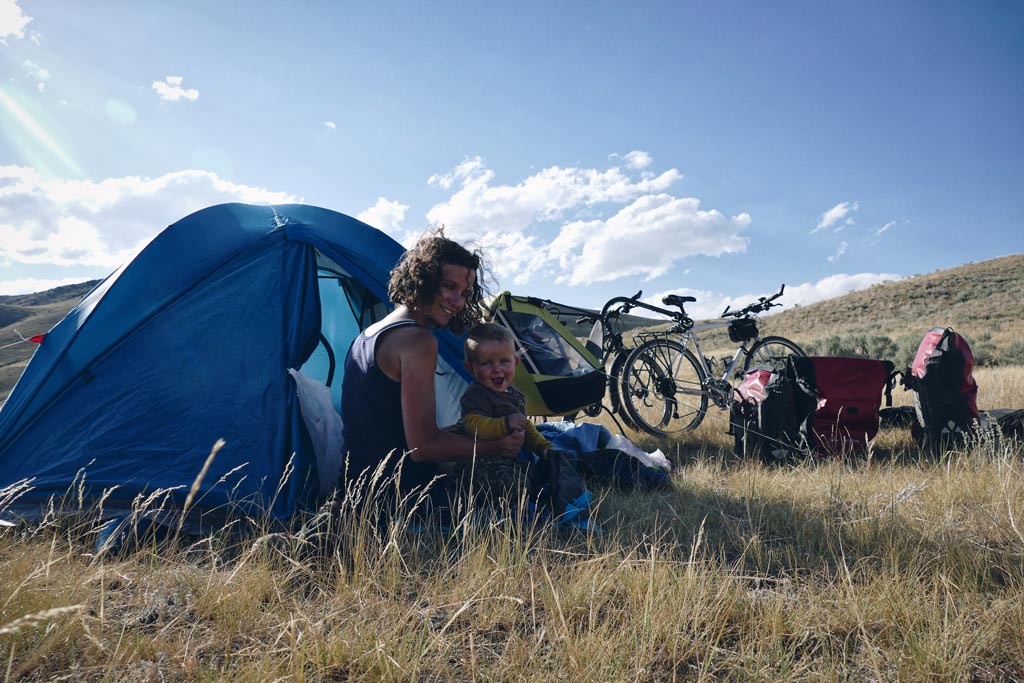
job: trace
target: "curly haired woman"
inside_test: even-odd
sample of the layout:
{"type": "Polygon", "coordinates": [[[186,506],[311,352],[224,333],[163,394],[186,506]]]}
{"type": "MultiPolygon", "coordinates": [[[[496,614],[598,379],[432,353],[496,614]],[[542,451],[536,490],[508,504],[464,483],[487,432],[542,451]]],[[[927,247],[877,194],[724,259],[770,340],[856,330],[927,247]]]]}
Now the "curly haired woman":
{"type": "MultiPolygon", "coordinates": [[[[477,278],[482,267],[482,257],[438,233],[421,239],[392,271],[388,290],[396,307],[387,317],[365,329],[353,342],[345,361],[342,394],[342,411],[345,444],[350,457],[346,475],[350,482],[388,458],[384,474],[392,475],[403,452],[410,453],[401,467],[399,490],[403,494],[428,484],[442,472],[438,463],[468,459],[475,453],[514,458],[524,443],[522,430],[498,439],[475,439],[439,429],[436,423],[434,384],[438,347],[431,328],[448,326],[455,334],[479,321],[482,288],[477,278]]],[[[431,497],[437,499],[438,486],[431,497]]]]}

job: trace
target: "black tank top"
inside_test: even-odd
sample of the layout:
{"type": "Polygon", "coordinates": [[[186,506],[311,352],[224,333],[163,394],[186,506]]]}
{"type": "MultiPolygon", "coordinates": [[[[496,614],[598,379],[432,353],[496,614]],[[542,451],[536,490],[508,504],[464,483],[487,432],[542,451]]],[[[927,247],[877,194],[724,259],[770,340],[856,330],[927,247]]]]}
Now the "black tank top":
{"type": "MultiPolygon", "coordinates": [[[[398,449],[388,462],[387,473],[393,471],[398,459],[407,449],[401,405],[401,385],[384,374],[375,360],[376,343],[385,332],[398,327],[418,324],[410,320],[402,320],[387,325],[371,336],[361,333],[354,340],[345,359],[342,389],[342,410],[344,446],[349,455],[348,476],[353,479],[366,469],[374,467],[393,450],[398,449]]],[[[407,489],[428,483],[439,471],[435,463],[416,463],[407,457],[402,469],[401,488],[407,489]]]]}

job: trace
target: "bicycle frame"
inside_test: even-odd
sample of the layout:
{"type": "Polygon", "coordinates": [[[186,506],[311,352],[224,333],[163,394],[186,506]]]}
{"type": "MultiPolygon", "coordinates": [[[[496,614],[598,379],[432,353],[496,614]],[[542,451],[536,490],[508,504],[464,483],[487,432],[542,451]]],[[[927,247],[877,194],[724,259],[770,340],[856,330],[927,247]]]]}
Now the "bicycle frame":
{"type": "Polygon", "coordinates": [[[733,388],[730,380],[738,366],[742,367],[741,360],[749,354],[746,341],[741,342],[720,377],[716,377],[710,363],[701,346],[697,335],[698,331],[728,326],[731,321],[722,320],[695,324],[691,329],[675,334],[684,348],[691,348],[705,375],[705,383],[710,397],[716,406],[725,410],[732,402],[733,388]]]}

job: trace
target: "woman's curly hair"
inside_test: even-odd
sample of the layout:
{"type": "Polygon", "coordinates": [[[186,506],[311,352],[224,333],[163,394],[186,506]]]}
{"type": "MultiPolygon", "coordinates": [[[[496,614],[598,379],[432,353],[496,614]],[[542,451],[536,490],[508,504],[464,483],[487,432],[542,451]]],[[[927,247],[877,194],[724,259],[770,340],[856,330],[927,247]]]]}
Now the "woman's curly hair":
{"type": "Polygon", "coordinates": [[[475,272],[476,277],[463,310],[449,322],[448,328],[458,335],[482,320],[484,288],[482,282],[484,271],[483,256],[478,250],[471,251],[454,241],[445,237],[442,229],[421,238],[414,247],[406,251],[391,273],[388,285],[388,294],[393,303],[413,307],[428,306],[440,290],[444,265],[456,265],[465,267],[475,272]]]}

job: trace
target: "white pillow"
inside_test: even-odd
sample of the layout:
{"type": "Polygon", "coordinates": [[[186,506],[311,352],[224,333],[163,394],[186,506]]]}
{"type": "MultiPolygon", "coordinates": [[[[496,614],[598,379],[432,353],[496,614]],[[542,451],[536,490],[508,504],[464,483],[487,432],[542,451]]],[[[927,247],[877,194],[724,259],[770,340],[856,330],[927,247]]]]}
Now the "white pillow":
{"type": "Polygon", "coordinates": [[[344,459],[343,453],[342,418],[334,408],[329,388],[323,384],[294,369],[288,369],[289,373],[295,381],[301,414],[309,432],[317,460],[319,479],[319,495],[322,500],[331,494],[337,485],[344,459]]]}

